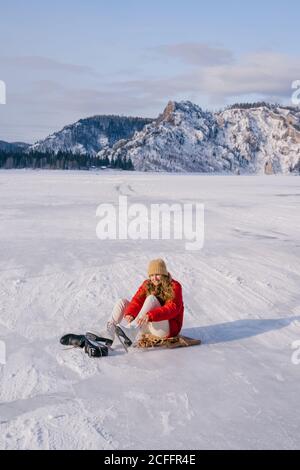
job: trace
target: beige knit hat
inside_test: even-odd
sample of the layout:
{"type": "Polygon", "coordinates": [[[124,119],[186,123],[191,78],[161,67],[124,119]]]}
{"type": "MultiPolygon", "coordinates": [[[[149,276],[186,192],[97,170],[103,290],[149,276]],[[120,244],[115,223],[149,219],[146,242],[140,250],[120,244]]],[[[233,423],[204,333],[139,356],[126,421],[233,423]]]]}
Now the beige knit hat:
{"type": "Polygon", "coordinates": [[[151,260],[148,267],[148,275],[149,277],[154,274],[159,274],[168,276],[168,273],[165,262],[161,259],[154,259],[156,260],[151,260]]]}

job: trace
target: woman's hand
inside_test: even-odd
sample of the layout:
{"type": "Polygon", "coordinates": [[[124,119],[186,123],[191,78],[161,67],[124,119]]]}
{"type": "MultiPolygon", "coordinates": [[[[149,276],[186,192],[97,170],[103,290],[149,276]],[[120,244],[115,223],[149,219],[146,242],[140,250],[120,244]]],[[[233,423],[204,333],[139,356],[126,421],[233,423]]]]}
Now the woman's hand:
{"type": "Polygon", "coordinates": [[[131,323],[134,319],[134,317],[130,315],[127,315],[123,318],[128,322],[126,323],[131,323]]]}
{"type": "Polygon", "coordinates": [[[137,323],[139,327],[140,326],[147,324],[149,322],[149,318],[147,314],[146,314],[141,317],[137,319],[137,323]]]}

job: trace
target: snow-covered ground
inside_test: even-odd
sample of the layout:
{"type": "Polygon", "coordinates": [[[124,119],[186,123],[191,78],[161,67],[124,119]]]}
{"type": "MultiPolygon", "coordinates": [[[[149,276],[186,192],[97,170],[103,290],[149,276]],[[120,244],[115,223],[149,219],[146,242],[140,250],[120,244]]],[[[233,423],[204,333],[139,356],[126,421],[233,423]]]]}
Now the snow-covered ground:
{"type": "Polygon", "coordinates": [[[6,346],[6,364],[0,365],[0,449],[15,449],[241,449],[272,448],[291,449],[300,448],[300,417],[299,404],[300,366],[292,363],[292,344],[300,338],[300,178],[289,176],[219,176],[135,173],[106,171],[100,172],[20,171],[0,171],[0,253],[0,338],[6,346]],[[127,355],[116,340],[113,354],[106,358],[90,359],[80,350],[65,350],[58,342],[64,332],[83,332],[91,326],[103,325],[118,297],[131,297],[144,277],[149,259],[164,257],[172,276],[182,283],[185,303],[184,333],[202,339],[203,346],[173,350],[131,350],[127,355]],[[103,202],[117,202],[119,194],[128,195],[130,202],[203,202],[205,206],[205,241],[203,249],[197,252],[186,251],[182,240],[144,241],[101,241],[96,238],[96,207],[103,202]]]}

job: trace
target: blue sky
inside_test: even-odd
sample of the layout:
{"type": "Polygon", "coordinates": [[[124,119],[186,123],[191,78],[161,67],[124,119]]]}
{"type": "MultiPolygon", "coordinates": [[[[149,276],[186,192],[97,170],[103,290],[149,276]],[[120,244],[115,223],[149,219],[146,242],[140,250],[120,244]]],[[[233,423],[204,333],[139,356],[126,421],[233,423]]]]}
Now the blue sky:
{"type": "Polygon", "coordinates": [[[0,105],[0,140],[33,142],[80,118],[96,114],[122,114],[154,117],[162,111],[168,100],[189,99],[207,109],[218,109],[233,102],[262,99],[290,103],[292,81],[300,79],[299,23],[300,7],[297,1],[265,1],[239,2],[235,0],[220,1],[170,0],[145,2],[133,0],[87,1],[0,1],[0,80],[5,81],[7,89],[7,105],[0,105]]]}

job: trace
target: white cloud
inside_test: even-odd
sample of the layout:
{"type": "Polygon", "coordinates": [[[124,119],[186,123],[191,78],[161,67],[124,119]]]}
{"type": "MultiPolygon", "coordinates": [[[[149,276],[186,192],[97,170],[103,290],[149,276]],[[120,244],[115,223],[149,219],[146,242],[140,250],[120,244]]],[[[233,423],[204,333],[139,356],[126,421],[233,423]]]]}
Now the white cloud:
{"type": "Polygon", "coordinates": [[[231,63],[234,61],[233,54],[230,50],[222,47],[212,46],[205,43],[178,43],[180,44],[163,45],[150,49],[154,52],[165,57],[168,57],[178,59],[187,64],[201,66],[208,66],[231,63]]]}
{"type": "Polygon", "coordinates": [[[251,95],[263,96],[271,100],[284,98],[288,99],[291,95],[291,83],[300,77],[300,62],[299,58],[272,52],[259,52],[245,55],[235,62],[217,65],[195,66],[192,71],[173,76],[167,79],[146,79],[127,81],[117,85],[116,90],[142,94],[149,97],[161,97],[173,95],[175,100],[177,94],[196,94],[204,96],[214,103],[222,104],[227,99],[236,99],[251,95]]]}
{"type": "Polygon", "coordinates": [[[10,57],[0,56],[0,63],[2,67],[7,66],[16,67],[19,69],[24,69],[44,71],[64,72],[68,72],[76,74],[81,74],[98,75],[92,67],[75,64],[67,63],[54,59],[48,57],[38,56],[18,56],[10,57]]]}
{"type": "Polygon", "coordinates": [[[300,62],[298,58],[290,57],[286,55],[272,52],[261,52],[244,56],[238,63],[205,68],[197,71],[197,80],[199,84],[199,88],[211,96],[216,95],[222,97],[241,96],[245,94],[251,94],[255,93],[267,96],[276,96],[280,97],[287,96],[290,92],[291,84],[293,80],[300,76],[300,62]]]}
{"type": "MultiPolygon", "coordinates": [[[[288,102],[292,95],[291,83],[300,78],[300,58],[268,51],[243,55],[235,60],[222,63],[200,64],[181,66],[177,75],[170,69],[168,78],[162,78],[162,74],[157,78],[142,78],[139,72],[134,80],[122,80],[120,76],[99,76],[99,80],[82,80],[82,75],[70,76],[68,81],[65,74],[59,74],[56,80],[48,79],[31,81],[26,88],[22,81],[22,87],[17,84],[10,88],[9,105],[0,110],[0,126],[3,140],[37,140],[69,123],[94,114],[119,114],[155,117],[161,112],[168,100],[189,99],[206,108],[213,106],[218,108],[236,101],[250,101],[252,97],[269,101],[288,102]]],[[[61,71],[70,64],[36,61],[26,61],[27,66],[57,67],[61,71]]],[[[78,65],[79,69],[82,73],[86,68],[78,65]]]]}

